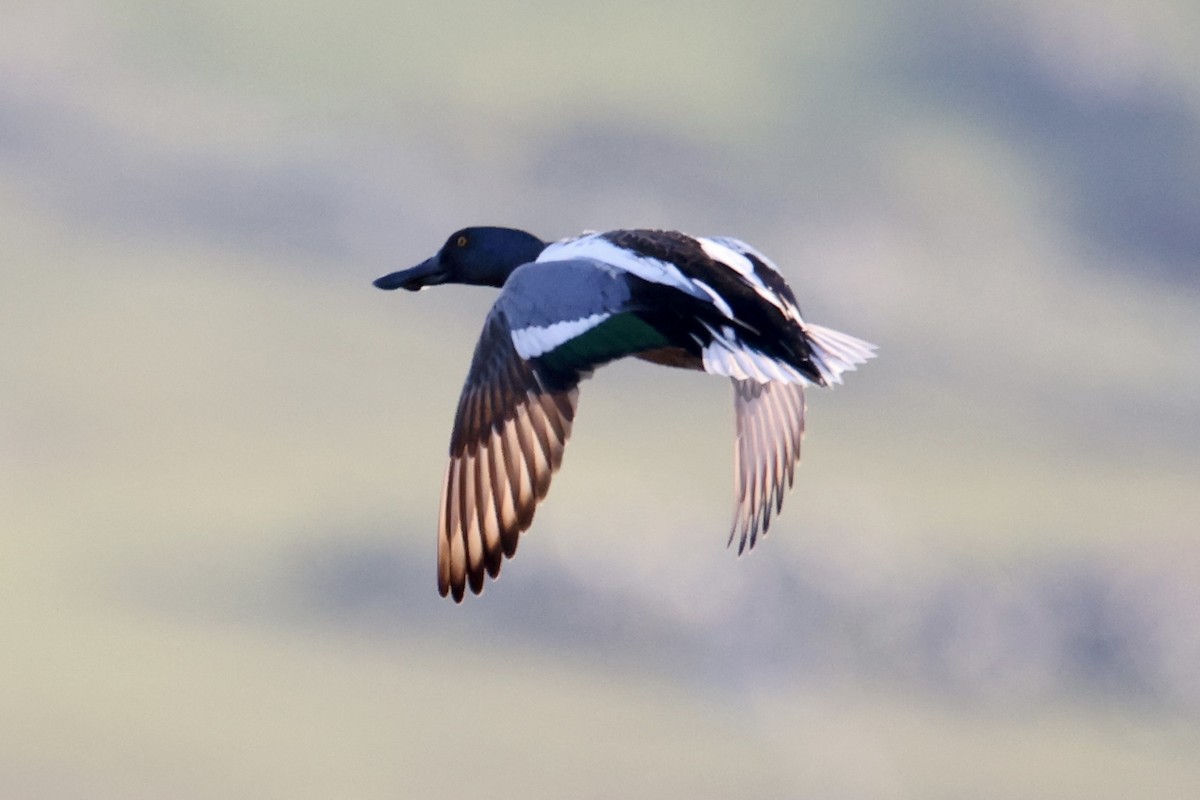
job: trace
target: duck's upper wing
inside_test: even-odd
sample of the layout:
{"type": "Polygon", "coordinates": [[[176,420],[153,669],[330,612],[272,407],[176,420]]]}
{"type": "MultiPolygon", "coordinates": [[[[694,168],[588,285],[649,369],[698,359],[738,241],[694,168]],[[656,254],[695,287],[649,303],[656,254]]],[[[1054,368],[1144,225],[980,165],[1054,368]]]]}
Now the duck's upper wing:
{"type": "Polygon", "coordinates": [[[468,582],[475,593],[482,591],[485,571],[495,578],[503,558],[515,554],[519,534],[530,526],[536,506],[548,491],[552,473],[559,467],[575,414],[577,387],[547,391],[538,379],[532,364],[517,353],[506,316],[494,309],[487,320],[459,401],[451,439],[440,512],[438,540],[438,591],[444,596],[450,593],[460,602],[468,582]]]}
{"type": "Polygon", "coordinates": [[[485,574],[497,577],[503,558],[514,555],[520,533],[530,526],[537,505],[547,494],[553,473],[559,468],[575,415],[579,380],[597,366],[620,357],[663,345],[662,336],[636,316],[626,276],[595,261],[576,260],[525,265],[512,274],[486,319],[457,408],[442,499],[438,537],[438,588],[460,602],[468,585],[476,595],[483,589],[485,574]]]}

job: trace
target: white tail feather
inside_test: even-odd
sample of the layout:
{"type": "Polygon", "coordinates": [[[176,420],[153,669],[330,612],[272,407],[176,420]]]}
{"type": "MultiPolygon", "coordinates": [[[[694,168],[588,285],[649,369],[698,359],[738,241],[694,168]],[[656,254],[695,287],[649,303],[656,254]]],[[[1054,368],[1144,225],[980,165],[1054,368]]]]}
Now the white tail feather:
{"type": "Polygon", "coordinates": [[[851,371],[876,355],[876,346],[867,342],[831,329],[805,322],[804,329],[812,349],[812,360],[827,385],[842,383],[842,373],[851,371]]]}

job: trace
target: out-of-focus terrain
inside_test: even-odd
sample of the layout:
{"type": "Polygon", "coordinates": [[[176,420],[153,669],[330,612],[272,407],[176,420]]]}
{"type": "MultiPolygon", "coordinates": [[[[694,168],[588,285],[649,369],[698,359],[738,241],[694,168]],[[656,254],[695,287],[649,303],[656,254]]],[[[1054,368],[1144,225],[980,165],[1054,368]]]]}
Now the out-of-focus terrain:
{"type": "Polygon", "coordinates": [[[889,3],[609,4],[168,2],[9,3],[0,16],[0,796],[11,797],[555,797],[1186,797],[1200,790],[1200,57],[1200,13],[1189,3],[889,3]],[[491,291],[454,286],[403,297],[372,290],[370,279],[427,257],[455,227],[486,223],[524,226],[550,239],[591,228],[658,226],[747,238],[779,262],[809,318],[879,343],[881,356],[833,392],[813,392],[799,484],[764,544],[740,561],[723,547],[732,508],[730,390],[724,381],[631,363],[604,368],[586,386],[565,469],[501,580],[459,608],[435,596],[433,528],[451,416],[491,291]]]}

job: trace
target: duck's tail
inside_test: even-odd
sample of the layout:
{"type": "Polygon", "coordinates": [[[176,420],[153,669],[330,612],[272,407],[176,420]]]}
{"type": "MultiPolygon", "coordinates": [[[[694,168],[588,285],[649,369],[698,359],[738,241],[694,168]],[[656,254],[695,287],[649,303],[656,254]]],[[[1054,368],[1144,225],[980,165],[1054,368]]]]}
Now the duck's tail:
{"type": "Polygon", "coordinates": [[[854,370],[876,355],[877,346],[863,340],[834,330],[806,322],[804,328],[811,350],[811,360],[820,373],[824,385],[829,386],[842,383],[842,373],[854,370]]]}

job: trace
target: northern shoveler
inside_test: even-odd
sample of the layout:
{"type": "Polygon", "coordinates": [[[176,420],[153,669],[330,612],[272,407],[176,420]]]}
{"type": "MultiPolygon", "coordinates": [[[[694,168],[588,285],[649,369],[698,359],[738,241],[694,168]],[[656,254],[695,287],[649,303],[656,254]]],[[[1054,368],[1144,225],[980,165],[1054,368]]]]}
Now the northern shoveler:
{"type": "Polygon", "coordinates": [[[436,254],[415,267],[381,277],[373,283],[380,289],[416,291],[431,285],[454,283],[503,288],[484,324],[457,408],[440,511],[437,579],[439,592],[461,602],[466,586],[479,595],[486,575],[497,577],[503,558],[512,556],[560,464],[575,414],[579,382],[603,364],[629,355],[663,365],[701,370],[733,379],[736,415],[736,505],[729,543],[737,538],[739,555],[765,533],[795,475],[804,427],[805,385],[830,386],[875,354],[874,344],[804,321],[793,294],[770,259],[740,240],[724,237],[695,237],[674,231],[622,230],[586,234],[550,243],[522,230],[474,226],[452,234],[436,254]]]}

